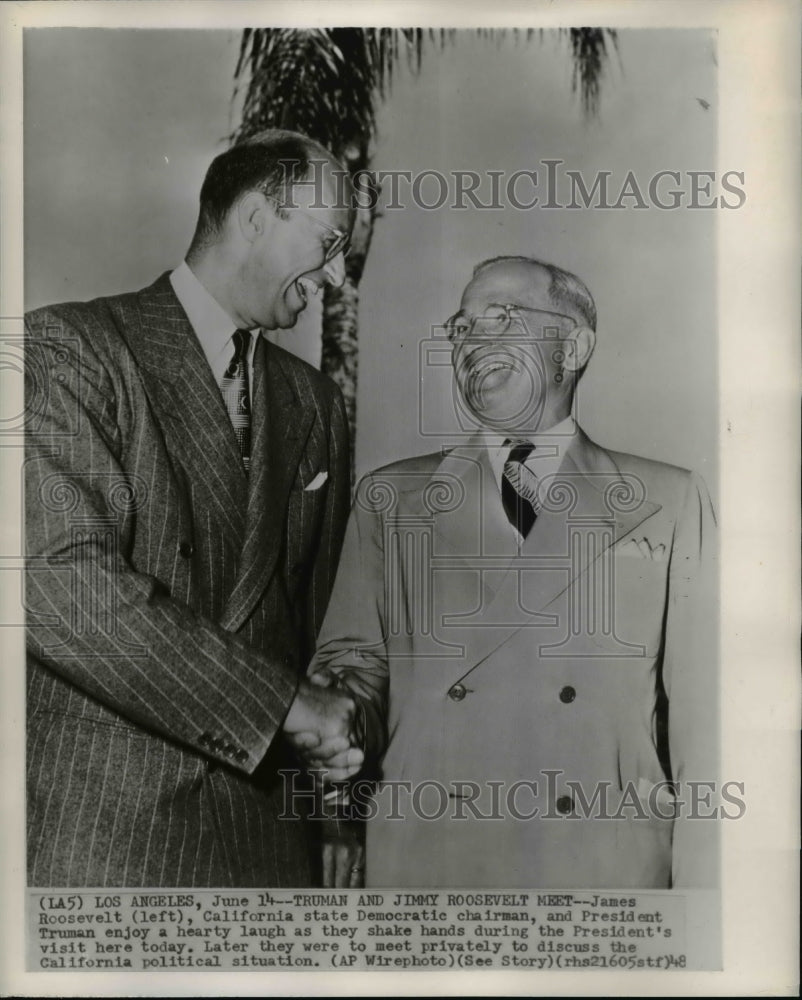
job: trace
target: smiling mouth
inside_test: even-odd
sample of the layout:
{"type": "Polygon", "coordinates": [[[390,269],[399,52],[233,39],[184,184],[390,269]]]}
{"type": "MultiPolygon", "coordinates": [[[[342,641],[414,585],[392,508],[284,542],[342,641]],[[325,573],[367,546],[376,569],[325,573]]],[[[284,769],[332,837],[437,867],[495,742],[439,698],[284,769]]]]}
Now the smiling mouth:
{"type": "Polygon", "coordinates": [[[518,369],[510,361],[484,361],[475,366],[472,366],[472,374],[476,376],[484,376],[502,370],[509,370],[514,371],[518,369]]]}
{"type": "Polygon", "coordinates": [[[315,282],[310,279],[304,278],[300,278],[295,281],[294,285],[298,294],[302,301],[305,308],[310,298],[319,294],[321,290],[319,286],[315,282]]]}
{"type": "Polygon", "coordinates": [[[485,351],[480,348],[474,351],[462,361],[460,368],[473,380],[482,379],[491,374],[501,371],[509,371],[518,372],[520,368],[513,357],[507,354],[500,354],[498,350],[485,351]]]}

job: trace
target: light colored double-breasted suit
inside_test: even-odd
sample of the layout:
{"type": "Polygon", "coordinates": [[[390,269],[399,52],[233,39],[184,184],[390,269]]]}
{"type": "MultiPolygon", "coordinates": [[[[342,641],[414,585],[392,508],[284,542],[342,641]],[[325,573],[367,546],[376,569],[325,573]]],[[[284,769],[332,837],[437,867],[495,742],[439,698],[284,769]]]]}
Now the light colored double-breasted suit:
{"type": "Polygon", "coordinates": [[[406,460],[373,473],[360,484],[315,664],[331,666],[365,706],[368,751],[382,763],[376,796],[368,801],[367,885],[373,886],[667,887],[717,884],[716,823],[686,819],[673,797],[683,798],[689,781],[713,781],[717,776],[715,564],[710,551],[713,516],[704,486],[695,475],[673,466],[604,450],[577,430],[556,473],[540,484],[544,507],[522,545],[507,520],[485,446],[479,437],[450,452],[406,460]]]}
{"type": "Polygon", "coordinates": [[[28,667],[28,877],[31,885],[151,886],[310,885],[308,825],[288,817],[279,768],[293,765],[279,732],[324,613],[342,540],[349,496],[347,431],[341,398],[333,382],[289,354],[260,339],[254,356],[251,472],[246,478],[229,417],[205,356],[166,275],[139,293],[41,309],[27,316],[27,408],[26,495],[28,667]]]}

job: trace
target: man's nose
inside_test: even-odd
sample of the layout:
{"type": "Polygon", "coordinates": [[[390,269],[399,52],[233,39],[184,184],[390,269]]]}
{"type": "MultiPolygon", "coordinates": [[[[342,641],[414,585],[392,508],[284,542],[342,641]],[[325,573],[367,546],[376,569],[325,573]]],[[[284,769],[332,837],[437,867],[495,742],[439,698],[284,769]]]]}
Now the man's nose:
{"type": "Polygon", "coordinates": [[[323,271],[327,283],[336,288],[342,285],[346,276],[344,256],[342,251],[325,263],[323,271]]]}

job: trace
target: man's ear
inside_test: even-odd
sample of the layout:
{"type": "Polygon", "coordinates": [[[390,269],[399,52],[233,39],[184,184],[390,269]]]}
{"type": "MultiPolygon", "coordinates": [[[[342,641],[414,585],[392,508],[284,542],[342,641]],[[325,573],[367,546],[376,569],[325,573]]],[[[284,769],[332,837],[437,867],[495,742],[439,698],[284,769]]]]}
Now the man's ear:
{"type": "Polygon", "coordinates": [[[260,192],[252,191],[245,194],[238,202],[236,208],[236,217],[239,229],[246,241],[252,243],[266,231],[275,221],[276,217],[267,200],[260,192]]]}
{"type": "Polygon", "coordinates": [[[596,339],[595,331],[587,326],[578,326],[573,329],[563,342],[564,350],[564,356],[563,366],[566,371],[577,372],[582,371],[589,361],[595,347],[596,339]]]}

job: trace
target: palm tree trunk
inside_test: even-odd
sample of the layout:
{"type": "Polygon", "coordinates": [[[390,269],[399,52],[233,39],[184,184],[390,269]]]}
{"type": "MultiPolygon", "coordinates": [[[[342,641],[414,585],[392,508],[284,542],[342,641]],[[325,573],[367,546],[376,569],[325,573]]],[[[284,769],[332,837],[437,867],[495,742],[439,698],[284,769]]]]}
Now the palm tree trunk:
{"type": "Polygon", "coordinates": [[[349,425],[349,439],[351,447],[351,481],[353,487],[356,420],[356,401],[358,366],[358,306],[359,298],[358,285],[347,275],[343,285],[338,288],[327,287],[324,293],[321,344],[321,370],[336,382],[343,394],[349,425]]]}
{"type": "MultiPolygon", "coordinates": [[[[358,325],[359,285],[372,238],[379,192],[378,189],[370,207],[360,207],[356,210],[349,254],[346,259],[346,279],[339,289],[328,286],[324,290],[321,341],[321,370],[335,381],[343,393],[349,424],[349,438],[351,449],[351,482],[353,487],[355,475],[356,405],[358,377],[358,325]]],[[[363,169],[367,159],[360,158],[359,169],[363,169]]]]}

